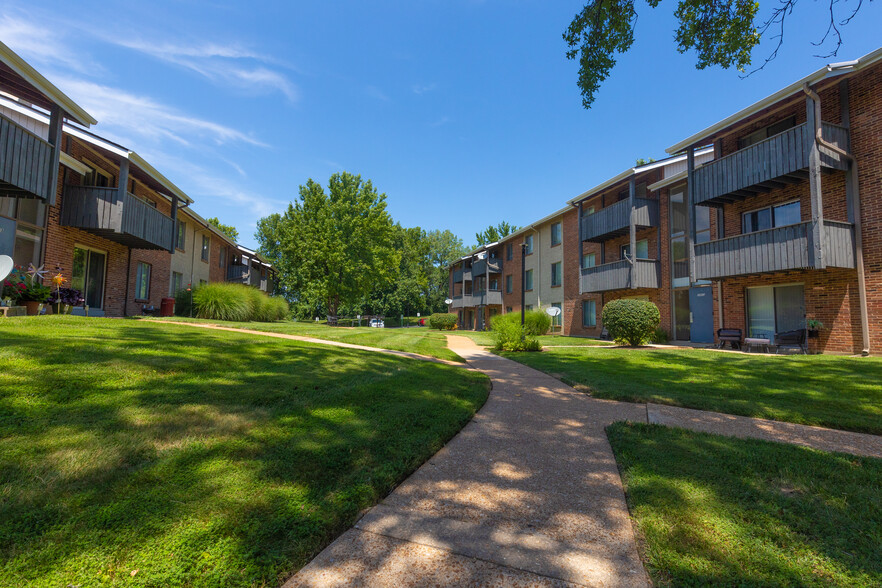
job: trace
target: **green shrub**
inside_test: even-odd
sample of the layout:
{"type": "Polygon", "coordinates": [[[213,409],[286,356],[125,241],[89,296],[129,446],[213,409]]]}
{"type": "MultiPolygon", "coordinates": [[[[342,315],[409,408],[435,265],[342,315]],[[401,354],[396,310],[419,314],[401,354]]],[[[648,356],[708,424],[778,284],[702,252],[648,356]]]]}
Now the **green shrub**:
{"type": "Polygon", "coordinates": [[[248,321],[252,312],[252,306],[250,296],[251,287],[238,284],[211,283],[200,286],[193,293],[193,302],[198,318],[232,321],[248,321]]]}
{"type": "Polygon", "coordinates": [[[253,321],[272,322],[288,318],[290,312],[288,304],[283,298],[269,296],[265,293],[250,286],[239,284],[213,283],[200,286],[193,291],[193,304],[196,317],[210,319],[243,322],[253,321]]]}
{"type": "Polygon", "coordinates": [[[452,313],[434,313],[429,317],[428,322],[429,327],[433,329],[444,330],[454,330],[456,327],[458,318],[456,314],[452,313]]]}
{"type": "Polygon", "coordinates": [[[657,327],[652,335],[650,339],[651,342],[657,344],[666,344],[669,340],[669,336],[666,330],[660,327],[657,327]]]}
{"type": "Polygon", "coordinates": [[[615,342],[622,345],[637,346],[647,343],[653,335],[660,322],[660,314],[656,305],[649,301],[630,299],[620,299],[609,302],[605,305],[602,312],[602,322],[615,342]]]}
{"type": "Polygon", "coordinates": [[[526,328],[521,325],[519,312],[493,316],[490,322],[490,327],[495,344],[493,349],[508,351],[541,351],[541,345],[534,335],[528,333],[526,328]]]}
{"type": "Polygon", "coordinates": [[[551,326],[552,318],[545,312],[541,310],[532,310],[526,312],[524,322],[527,335],[537,336],[546,335],[551,326]]]}

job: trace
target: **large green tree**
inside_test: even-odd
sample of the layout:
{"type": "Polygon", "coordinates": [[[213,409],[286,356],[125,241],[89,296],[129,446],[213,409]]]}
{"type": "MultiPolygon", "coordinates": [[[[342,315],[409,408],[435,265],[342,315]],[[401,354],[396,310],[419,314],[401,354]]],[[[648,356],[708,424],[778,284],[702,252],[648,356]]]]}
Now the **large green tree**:
{"type": "MultiPolygon", "coordinates": [[[[682,53],[692,50],[697,54],[696,68],[701,69],[715,65],[725,68],[735,67],[741,72],[746,72],[752,61],[753,50],[765,36],[770,36],[775,45],[762,64],[753,70],[760,69],[777,55],[778,50],[783,42],[785,21],[797,4],[797,0],[780,0],[765,17],[759,15],[759,3],[755,0],[679,0],[674,13],[678,23],[675,36],[678,51],[682,53]]],[[[638,15],[634,0],[591,0],[575,16],[563,36],[568,46],[567,57],[579,61],[578,85],[581,91],[584,108],[590,108],[600,86],[616,63],[616,56],[628,51],[633,43],[638,15]]],[[[842,42],[840,28],[848,24],[861,8],[861,0],[853,7],[846,8],[837,0],[824,0],[829,6],[829,20],[823,24],[823,35],[816,45],[831,47],[823,58],[835,56],[842,42]]],[[[646,0],[649,7],[656,8],[660,0],[646,0]]]]}
{"type": "Polygon", "coordinates": [[[222,224],[217,217],[207,218],[207,222],[213,225],[217,228],[223,233],[229,237],[234,241],[238,241],[239,234],[237,229],[234,226],[222,224]]]}
{"type": "Polygon", "coordinates": [[[449,230],[437,230],[426,233],[426,239],[429,249],[429,256],[432,267],[432,274],[430,279],[428,297],[430,310],[434,312],[446,312],[447,308],[443,301],[449,297],[449,275],[448,266],[466,254],[467,250],[462,240],[449,230]]]}
{"type": "Polygon", "coordinates": [[[362,180],[361,176],[344,172],[332,175],[326,192],[322,185],[311,179],[299,188],[299,196],[282,215],[270,215],[259,222],[256,237],[260,245],[260,252],[272,260],[278,269],[280,282],[285,290],[300,306],[318,310],[323,309],[330,315],[337,315],[342,306],[354,305],[378,288],[390,283],[397,274],[401,256],[394,246],[395,227],[386,209],[386,196],[377,192],[370,181],[362,180]]]}
{"type": "Polygon", "coordinates": [[[487,244],[496,242],[514,232],[518,230],[519,227],[510,224],[506,221],[502,221],[495,226],[491,225],[482,231],[475,234],[478,246],[482,246],[487,244]]]}

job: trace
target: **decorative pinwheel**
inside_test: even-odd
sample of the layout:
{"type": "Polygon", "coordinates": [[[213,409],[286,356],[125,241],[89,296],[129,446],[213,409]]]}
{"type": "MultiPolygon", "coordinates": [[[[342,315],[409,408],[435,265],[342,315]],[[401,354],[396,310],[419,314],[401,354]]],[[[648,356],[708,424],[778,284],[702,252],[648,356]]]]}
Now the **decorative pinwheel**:
{"type": "Polygon", "coordinates": [[[31,276],[31,281],[33,285],[38,277],[41,281],[42,280],[46,272],[43,268],[44,266],[42,265],[37,268],[31,263],[29,263],[27,274],[31,276]]]}

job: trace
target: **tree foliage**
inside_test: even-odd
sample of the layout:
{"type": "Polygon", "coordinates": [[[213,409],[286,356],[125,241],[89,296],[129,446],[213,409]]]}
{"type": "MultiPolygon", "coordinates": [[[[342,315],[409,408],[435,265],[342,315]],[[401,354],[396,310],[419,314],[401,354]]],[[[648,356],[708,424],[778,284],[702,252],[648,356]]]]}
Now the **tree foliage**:
{"type": "Polygon", "coordinates": [[[238,241],[239,234],[237,229],[234,226],[222,224],[217,217],[207,218],[207,222],[213,225],[223,233],[227,236],[234,241],[238,241]]]}
{"type": "Polygon", "coordinates": [[[279,272],[279,280],[288,296],[294,297],[299,305],[337,315],[342,305],[353,304],[377,288],[390,283],[395,275],[402,257],[395,247],[395,226],[386,209],[385,194],[379,194],[370,181],[363,181],[360,176],[344,172],[330,176],[327,193],[319,183],[311,179],[299,188],[299,198],[281,215],[277,214],[261,219],[255,236],[260,244],[260,252],[275,264],[279,272]]]}
{"type": "MultiPolygon", "coordinates": [[[[677,50],[681,53],[693,50],[697,55],[696,68],[701,69],[716,65],[727,69],[733,67],[744,73],[752,63],[753,50],[767,33],[776,43],[775,48],[759,67],[749,73],[760,69],[776,56],[784,38],[784,24],[798,0],[780,0],[765,20],[758,17],[759,3],[755,0],[679,0],[674,15],[678,24],[675,34],[677,50]]],[[[632,47],[638,16],[634,0],[591,0],[575,16],[562,36],[567,45],[566,57],[579,62],[578,85],[581,91],[583,107],[590,108],[601,84],[609,75],[616,62],[616,56],[627,52],[632,47]]],[[[854,18],[861,6],[861,2],[852,10],[842,8],[837,0],[825,0],[829,5],[829,20],[822,38],[816,45],[832,42],[835,46],[825,55],[817,56],[825,58],[835,56],[842,43],[840,28],[854,18]],[[837,13],[845,9],[845,15],[837,13]]],[[[649,8],[657,8],[660,0],[646,0],[649,8]]]]}
{"type": "Polygon", "coordinates": [[[482,231],[475,234],[478,246],[482,246],[491,243],[498,242],[498,241],[519,229],[519,227],[510,224],[506,221],[502,221],[495,226],[491,225],[482,231]]]}

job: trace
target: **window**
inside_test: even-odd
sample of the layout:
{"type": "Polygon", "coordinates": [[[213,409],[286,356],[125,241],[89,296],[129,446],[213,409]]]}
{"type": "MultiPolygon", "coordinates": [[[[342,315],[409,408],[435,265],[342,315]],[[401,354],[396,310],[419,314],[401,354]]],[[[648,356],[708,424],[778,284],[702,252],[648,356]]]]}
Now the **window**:
{"type": "Polygon", "coordinates": [[[513,258],[513,243],[510,243],[506,244],[506,261],[511,261],[513,258]]]}
{"type": "MultiPolygon", "coordinates": [[[[644,240],[637,241],[637,259],[649,259],[648,252],[648,240],[644,239],[644,240]]],[[[621,255],[622,259],[626,259],[626,256],[630,256],[630,244],[621,246],[621,255]]]]}
{"type": "Polygon", "coordinates": [[[528,312],[533,310],[533,305],[525,305],[525,310],[528,311],[528,312]]]}
{"type": "Polygon", "coordinates": [[[595,206],[593,205],[591,206],[585,207],[583,211],[583,216],[587,216],[595,213],[595,206]]]}
{"type": "Polygon", "coordinates": [[[511,313],[513,310],[511,306],[507,306],[505,312],[507,313],[511,313]]]}
{"type": "Polygon", "coordinates": [[[510,295],[513,291],[513,276],[509,274],[505,276],[505,292],[510,295]]]}
{"type": "MultiPolygon", "coordinates": [[[[494,291],[499,291],[498,278],[494,277],[491,277],[489,283],[489,290],[494,291]]],[[[262,279],[266,279],[266,274],[265,269],[262,273],[262,279]]]]}
{"type": "Polygon", "coordinates": [[[86,186],[103,187],[110,187],[113,185],[112,176],[99,167],[88,162],[86,166],[90,169],[85,175],[83,179],[83,184],[86,186]]]}
{"type": "Polygon", "coordinates": [[[227,252],[226,247],[222,246],[221,247],[219,251],[219,267],[223,269],[226,265],[226,254],[227,252]]]}
{"type": "Polygon", "coordinates": [[[562,226],[560,222],[551,224],[551,246],[553,247],[561,244],[562,240],[562,226]]]}
{"type": "Polygon", "coordinates": [[[210,238],[206,235],[202,235],[202,241],[201,260],[207,262],[209,261],[210,242],[210,238]]]}
{"type": "Polygon", "coordinates": [[[177,226],[176,248],[182,251],[186,250],[185,249],[186,223],[179,220],[177,226]]]}
{"type": "Polygon", "coordinates": [[[768,138],[778,134],[796,126],[796,117],[792,116],[783,120],[753,132],[739,139],[738,144],[738,149],[743,149],[760,142],[768,138]]]}
{"type": "Polygon", "coordinates": [[[40,265],[46,213],[46,205],[41,199],[31,198],[0,197],[0,254],[11,256],[15,264],[26,267],[31,262],[36,268],[40,265]]]}
{"type": "Polygon", "coordinates": [[[800,201],[794,201],[787,203],[742,214],[742,231],[744,234],[773,228],[787,225],[798,224],[801,220],[800,201]]]}
{"type": "Polygon", "coordinates": [[[583,300],[582,305],[582,323],[583,327],[596,327],[596,300],[583,300]]]}
{"type": "Polygon", "coordinates": [[[530,270],[526,270],[524,279],[525,285],[525,290],[533,290],[533,269],[528,269],[530,270]]]}
{"type": "Polygon", "coordinates": [[[524,242],[526,245],[526,252],[525,250],[526,255],[529,255],[533,253],[533,235],[529,235],[525,237],[524,242]]]}
{"type": "Polygon", "coordinates": [[[790,285],[784,286],[747,288],[747,325],[749,336],[773,339],[775,333],[783,332],[805,328],[805,314],[804,291],[803,285],[790,285]]]}
{"type": "Polygon", "coordinates": [[[552,317],[552,327],[560,327],[562,324],[562,315],[563,317],[562,309],[562,305],[559,303],[552,303],[551,306],[560,310],[561,312],[556,315],[557,316],[552,317]]]}
{"type": "Polygon", "coordinates": [[[551,286],[553,287],[560,286],[562,282],[561,269],[561,262],[558,262],[551,264],[551,286]]]}
{"type": "Polygon", "coordinates": [[[199,281],[199,285],[202,286],[207,284],[207,281],[203,279],[200,279],[199,281]]]}
{"type": "Polygon", "coordinates": [[[137,266],[135,296],[135,300],[141,300],[145,301],[149,299],[151,265],[140,261],[137,266]]]}
{"type": "Polygon", "coordinates": [[[582,269],[593,267],[596,265],[596,253],[583,253],[582,260],[582,269]]]}
{"type": "Polygon", "coordinates": [[[179,291],[183,290],[183,274],[179,272],[172,272],[172,290],[171,294],[174,295],[179,291]]]}

